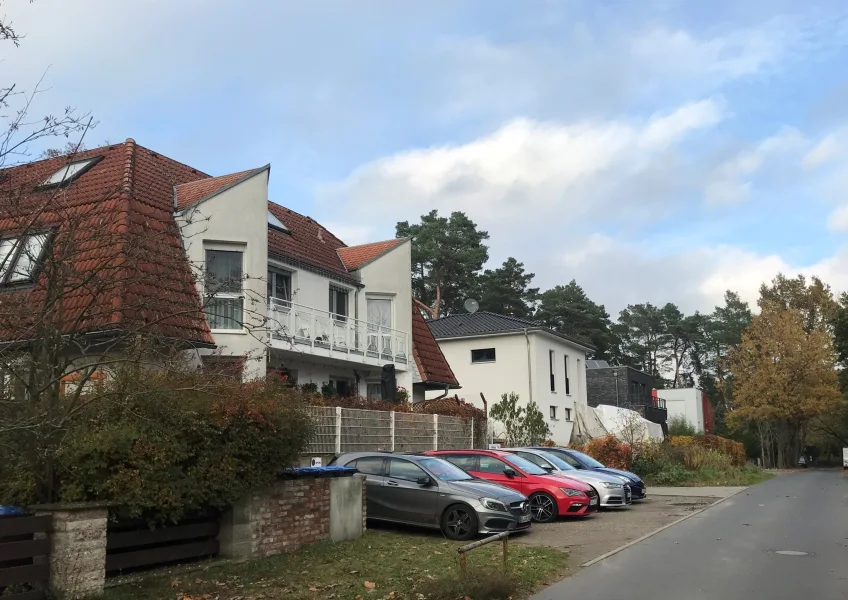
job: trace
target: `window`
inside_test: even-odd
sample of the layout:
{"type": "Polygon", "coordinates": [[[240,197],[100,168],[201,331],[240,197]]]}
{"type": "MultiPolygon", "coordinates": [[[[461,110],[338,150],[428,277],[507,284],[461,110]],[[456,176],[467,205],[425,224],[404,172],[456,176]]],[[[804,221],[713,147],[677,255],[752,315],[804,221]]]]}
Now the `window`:
{"type": "Polygon", "coordinates": [[[366,390],[366,397],[370,400],[382,400],[382,387],[380,383],[367,383],[366,390]]]}
{"type": "Polygon", "coordinates": [[[556,392],[555,385],[554,362],[554,350],[549,350],[549,366],[550,388],[551,392],[556,392]]]}
{"type": "Polygon", "coordinates": [[[391,458],[389,464],[389,471],[388,476],[391,478],[414,482],[419,478],[428,476],[420,467],[409,461],[401,459],[391,458]]]}
{"type": "Polygon", "coordinates": [[[577,460],[571,456],[567,454],[558,454],[559,457],[563,459],[566,463],[575,468],[582,469],[582,464],[577,460]]]}
{"type": "Polygon", "coordinates": [[[291,273],[280,270],[269,270],[267,277],[267,297],[269,304],[277,306],[287,307],[291,300],[291,273]]]}
{"type": "Polygon", "coordinates": [[[367,305],[367,332],[368,330],[367,350],[370,352],[392,355],[392,337],[391,333],[392,321],[392,300],[389,298],[372,298],[370,297],[366,299],[367,305]]]}
{"type": "Polygon", "coordinates": [[[38,270],[49,235],[48,233],[39,233],[20,238],[9,238],[0,240],[0,284],[11,283],[24,283],[33,281],[38,270]]]}
{"type": "Polygon", "coordinates": [[[340,379],[332,380],[331,379],[330,383],[334,384],[335,389],[337,397],[345,398],[350,396],[351,392],[351,387],[349,381],[340,379]]]}
{"type": "Polygon", "coordinates": [[[242,289],[243,278],[242,273],[242,252],[238,251],[206,250],[206,293],[208,297],[205,309],[211,330],[241,330],[243,326],[244,299],[242,289]]]}
{"type": "Polygon", "coordinates": [[[553,420],[557,420],[557,407],[555,406],[550,406],[550,419],[553,420]]]}
{"type": "Polygon", "coordinates": [[[568,356],[564,354],[564,370],[565,392],[568,396],[570,393],[570,382],[569,375],[568,360],[568,356]]]}
{"type": "Polygon", "coordinates": [[[485,349],[481,349],[471,350],[471,363],[496,362],[496,353],[495,348],[487,348],[485,349]]]}
{"type": "Polygon", "coordinates": [[[545,468],[554,466],[550,462],[538,455],[530,453],[524,452],[515,452],[515,454],[528,461],[540,467],[545,468]]]}
{"type": "Polygon", "coordinates": [[[289,232],[288,228],[285,226],[281,220],[269,211],[267,217],[268,225],[274,229],[285,232],[289,232]]]}
{"type": "Polygon", "coordinates": [[[572,420],[571,416],[571,412],[572,412],[570,408],[565,408],[564,411],[565,415],[565,419],[566,421],[570,421],[572,420]]]}
{"type": "Polygon", "coordinates": [[[384,457],[362,457],[346,466],[355,466],[360,473],[368,475],[382,475],[384,457]]]}
{"type": "Polygon", "coordinates": [[[95,157],[73,162],[63,167],[54,173],[41,184],[42,187],[56,186],[69,183],[81,175],[99,161],[101,157],[95,157]]]}
{"type": "Polygon", "coordinates": [[[348,313],[348,291],[345,289],[331,285],[329,289],[329,312],[333,314],[334,319],[338,321],[346,321],[348,313]]]}
{"type": "Polygon", "coordinates": [[[494,457],[482,455],[479,458],[479,466],[478,470],[479,472],[504,475],[504,469],[509,467],[506,463],[494,457]]]}
{"type": "Polygon", "coordinates": [[[472,471],[476,470],[475,464],[477,456],[475,455],[449,455],[441,457],[458,467],[466,471],[472,471]]]}

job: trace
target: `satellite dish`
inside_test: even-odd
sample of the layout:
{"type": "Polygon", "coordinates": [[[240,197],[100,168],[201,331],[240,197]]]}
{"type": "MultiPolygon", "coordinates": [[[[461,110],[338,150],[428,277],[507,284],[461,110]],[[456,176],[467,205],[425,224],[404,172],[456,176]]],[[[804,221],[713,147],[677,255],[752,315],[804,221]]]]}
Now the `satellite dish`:
{"type": "Polygon", "coordinates": [[[464,307],[467,312],[471,314],[475,313],[479,308],[479,304],[476,300],[472,298],[468,298],[464,303],[464,307]]]}

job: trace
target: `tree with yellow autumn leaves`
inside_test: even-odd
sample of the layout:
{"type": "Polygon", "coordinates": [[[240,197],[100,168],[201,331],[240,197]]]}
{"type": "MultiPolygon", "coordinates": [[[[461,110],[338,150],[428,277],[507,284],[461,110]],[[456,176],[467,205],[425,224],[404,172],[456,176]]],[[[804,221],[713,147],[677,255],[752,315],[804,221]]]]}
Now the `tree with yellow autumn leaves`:
{"type": "Polygon", "coordinates": [[[791,280],[780,274],[769,286],[763,285],[760,291],[760,314],[755,316],[743,335],[741,344],[730,352],[728,359],[732,379],[734,406],[729,420],[737,427],[752,426],[759,437],[763,461],[766,466],[786,467],[795,466],[804,448],[810,423],[839,409],[841,401],[832,330],[832,324],[837,305],[828,286],[815,277],[808,286],[803,275],[791,280]]]}

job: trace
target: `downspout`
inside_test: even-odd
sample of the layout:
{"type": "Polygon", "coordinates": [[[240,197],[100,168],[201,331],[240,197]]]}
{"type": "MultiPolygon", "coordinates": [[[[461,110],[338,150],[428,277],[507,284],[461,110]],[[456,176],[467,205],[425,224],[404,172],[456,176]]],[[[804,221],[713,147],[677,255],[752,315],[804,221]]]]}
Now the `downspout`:
{"type": "Polygon", "coordinates": [[[525,338],[527,347],[528,386],[529,392],[529,402],[533,402],[532,374],[531,376],[531,356],[529,336],[527,327],[523,330],[525,338]]]}
{"type": "Polygon", "coordinates": [[[438,400],[443,398],[447,396],[449,392],[450,386],[449,388],[449,384],[445,384],[444,391],[443,393],[436,397],[431,400],[438,400]]]}
{"type": "Polygon", "coordinates": [[[613,374],[615,378],[616,400],[616,405],[618,408],[619,404],[619,391],[618,376],[618,372],[613,370],[613,374]]]}

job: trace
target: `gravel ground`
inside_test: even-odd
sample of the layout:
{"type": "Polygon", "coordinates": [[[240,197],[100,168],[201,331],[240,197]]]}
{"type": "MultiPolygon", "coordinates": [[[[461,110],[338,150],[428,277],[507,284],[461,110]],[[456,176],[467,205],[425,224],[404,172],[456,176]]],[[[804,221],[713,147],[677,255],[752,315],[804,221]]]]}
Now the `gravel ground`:
{"type": "Polygon", "coordinates": [[[715,498],[657,496],[635,503],[627,509],[603,510],[591,517],[579,519],[562,519],[550,524],[534,524],[528,533],[514,538],[517,543],[567,549],[569,553],[569,564],[572,571],[584,563],[651,532],[715,501],[715,498]]]}

